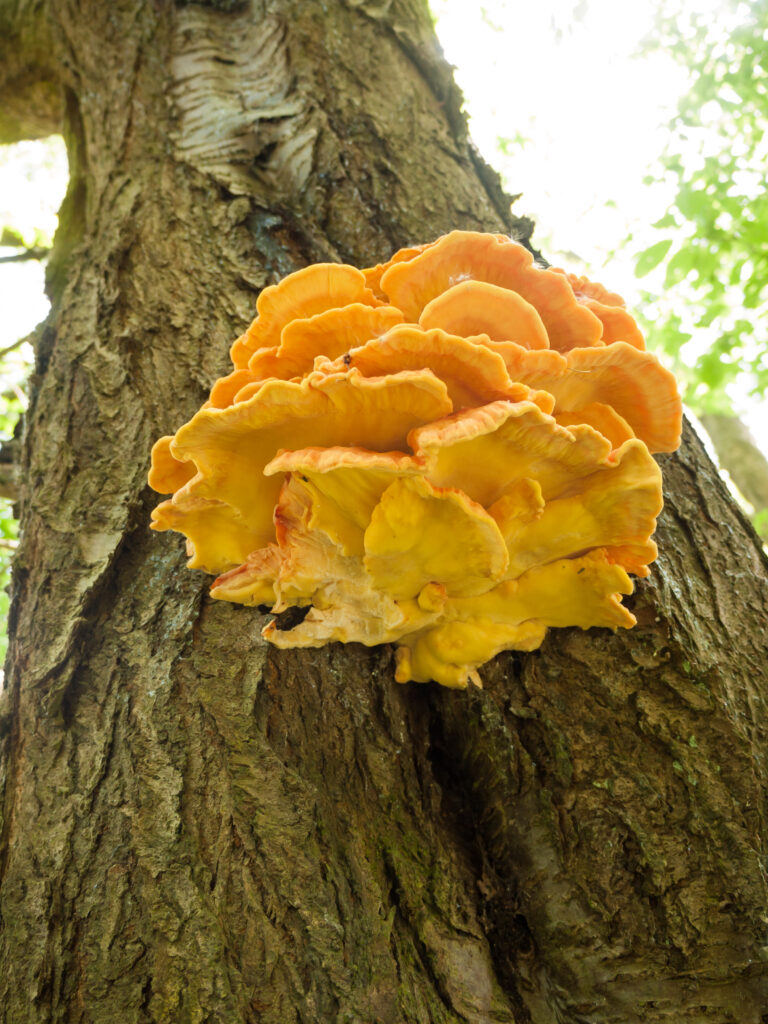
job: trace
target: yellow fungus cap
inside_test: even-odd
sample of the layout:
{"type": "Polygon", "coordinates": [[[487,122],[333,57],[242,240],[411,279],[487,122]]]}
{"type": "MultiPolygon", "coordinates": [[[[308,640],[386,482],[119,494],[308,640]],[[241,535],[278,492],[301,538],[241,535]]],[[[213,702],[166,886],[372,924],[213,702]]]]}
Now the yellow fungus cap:
{"type": "Polygon", "coordinates": [[[533,403],[494,402],[478,409],[468,410],[413,430],[407,439],[418,457],[423,460],[427,477],[438,486],[461,488],[474,500],[486,507],[503,495],[507,488],[521,478],[533,478],[539,481],[545,500],[555,497],[579,480],[607,463],[612,449],[610,442],[591,427],[581,425],[567,429],[560,426],[533,403]]]}
{"type": "Polygon", "coordinates": [[[412,259],[392,266],[381,276],[381,287],[391,303],[402,309],[409,321],[417,321],[428,303],[455,285],[468,280],[487,282],[516,292],[537,310],[547,332],[550,347],[560,350],[598,344],[602,330],[600,320],[578,302],[569,284],[561,274],[534,266],[532,254],[522,246],[498,236],[473,232],[453,231],[412,259]]]}
{"type": "Polygon", "coordinates": [[[465,687],[478,667],[504,649],[532,650],[540,645],[548,628],[568,625],[589,628],[594,626],[630,628],[635,622],[634,616],[621,605],[621,595],[632,593],[632,584],[623,568],[610,563],[603,552],[595,552],[578,559],[561,559],[531,570],[516,580],[505,581],[478,597],[448,599],[441,615],[447,620],[407,638],[399,652],[396,678],[398,682],[436,680],[450,687],[465,687]]]}
{"type": "Polygon", "coordinates": [[[379,301],[367,286],[364,274],[357,268],[342,264],[321,263],[311,265],[290,275],[277,284],[263,289],[257,301],[257,316],[243,336],[234,343],[230,354],[236,368],[245,368],[252,354],[260,349],[279,345],[282,328],[293,320],[306,318],[333,308],[359,303],[374,306],[379,305],[379,301]]]}
{"type": "Polygon", "coordinates": [[[589,280],[585,277],[569,274],[559,268],[553,268],[566,277],[570,284],[577,299],[596,315],[603,325],[601,340],[606,345],[618,341],[623,341],[641,350],[645,349],[645,341],[642,333],[635,320],[626,309],[623,298],[619,295],[610,291],[600,284],[589,280]]]}
{"type": "Polygon", "coordinates": [[[598,403],[608,406],[624,420],[635,436],[646,442],[652,453],[674,451],[679,446],[682,426],[682,404],[674,376],[660,364],[655,355],[623,342],[598,347],[576,348],[564,354],[545,350],[529,351],[514,343],[476,339],[502,357],[511,379],[548,392],[554,399],[554,414],[567,413],[571,423],[588,421],[577,416],[581,411],[598,403]]]}
{"type": "Polygon", "coordinates": [[[559,425],[569,427],[584,424],[591,426],[610,441],[613,447],[617,448],[625,441],[635,437],[635,433],[624,418],[618,414],[612,406],[602,402],[590,402],[575,411],[563,410],[557,410],[553,412],[554,418],[559,425]]]}
{"type": "Polygon", "coordinates": [[[523,481],[528,490],[526,509],[518,485],[490,507],[489,512],[496,519],[509,551],[508,577],[516,578],[530,568],[558,558],[574,556],[594,548],[641,543],[653,533],[663,502],[660,470],[641,441],[629,440],[615,454],[615,460],[607,463],[591,475],[581,478],[575,491],[547,502],[542,501],[540,487],[536,481],[523,481]]]}
{"type": "Polygon", "coordinates": [[[535,307],[515,291],[482,281],[466,280],[449,288],[426,305],[420,315],[419,323],[424,329],[441,328],[449,333],[464,336],[487,335],[492,341],[513,341],[529,349],[549,349],[549,339],[542,319],[535,307]]]}
{"type": "MultiPolygon", "coordinates": [[[[452,409],[444,384],[427,370],[367,379],[354,372],[329,376],[310,376],[300,383],[277,380],[265,382],[253,398],[224,409],[203,409],[178,431],[169,448],[178,463],[193,463],[197,474],[174,496],[174,520],[172,524],[164,514],[156,517],[155,528],[184,530],[184,513],[200,498],[223,502],[259,539],[250,550],[268,543],[274,536],[273,514],[280,488],[280,479],[264,476],[264,468],[281,449],[305,447],[311,441],[331,445],[362,441],[366,447],[385,451],[402,447],[410,429],[452,409]]],[[[219,570],[230,566],[210,567],[219,570]]]]}
{"type": "Polygon", "coordinates": [[[530,252],[502,235],[455,231],[429,244],[408,246],[374,268],[321,264],[299,271],[260,293],[255,321],[231,349],[234,369],[214,383],[210,396],[191,421],[153,446],[150,486],[171,497],[154,510],[152,528],[185,534],[190,567],[217,574],[211,596],[240,604],[304,609],[304,619],[282,630],[275,620],[262,633],[276,647],[317,647],[332,641],[398,644],[396,678],[458,687],[480,685],[482,665],[504,649],[534,650],[550,628],[630,628],[635,620],[620,600],[633,589],[628,573],[646,577],[657,550],[652,535],[662,505],[660,472],[650,452],[674,450],[681,434],[681,404],[674,380],[650,352],[620,296],[584,278],[535,266],[530,252]]]}
{"type": "Polygon", "coordinates": [[[454,409],[472,408],[500,399],[518,401],[529,397],[529,388],[525,385],[511,380],[501,357],[489,349],[439,329],[426,331],[411,325],[403,325],[393,329],[382,337],[350,351],[340,364],[338,360],[330,370],[345,365],[356,368],[365,376],[387,375],[409,369],[429,369],[446,384],[454,409]]]}
{"type": "Polygon", "coordinates": [[[365,553],[364,564],[375,588],[387,591],[396,600],[416,597],[429,582],[438,582],[449,596],[465,596],[486,591],[493,582],[502,578],[509,561],[505,541],[493,517],[459,490],[436,488],[423,477],[407,477],[393,482],[383,494],[372,515],[364,537],[365,553]]]}
{"type": "Polygon", "coordinates": [[[283,328],[279,346],[259,350],[249,359],[249,370],[255,381],[272,378],[286,379],[304,376],[312,371],[315,358],[321,355],[333,359],[364,343],[385,333],[404,320],[402,312],[393,306],[370,307],[358,302],[347,306],[328,310],[309,318],[293,320],[283,328]]]}

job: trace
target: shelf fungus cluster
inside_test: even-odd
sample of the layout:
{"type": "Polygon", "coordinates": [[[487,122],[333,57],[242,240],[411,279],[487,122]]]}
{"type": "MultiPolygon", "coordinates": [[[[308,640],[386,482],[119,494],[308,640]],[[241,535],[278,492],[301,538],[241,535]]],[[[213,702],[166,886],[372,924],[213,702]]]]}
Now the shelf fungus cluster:
{"type": "Polygon", "coordinates": [[[549,627],[631,627],[635,620],[621,601],[657,554],[651,536],[662,505],[660,472],[651,453],[674,450],[680,441],[681,407],[674,379],[645,348],[642,335],[618,296],[583,278],[535,266],[529,251],[503,236],[455,231],[430,244],[402,250],[374,269],[331,264],[310,265],[260,293],[256,319],[231,349],[234,370],[214,384],[209,399],[191,421],[154,445],[150,483],[158,492],[173,495],[153,512],[155,530],[175,529],[186,535],[190,567],[217,574],[211,593],[215,598],[282,611],[301,606],[305,617],[287,629],[272,621],[263,634],[278,647],[317,647],[331,641],[398,644],[396,678],[462,687],[479,681],[478,668],[500,651],[537,649],[549,627]]]}

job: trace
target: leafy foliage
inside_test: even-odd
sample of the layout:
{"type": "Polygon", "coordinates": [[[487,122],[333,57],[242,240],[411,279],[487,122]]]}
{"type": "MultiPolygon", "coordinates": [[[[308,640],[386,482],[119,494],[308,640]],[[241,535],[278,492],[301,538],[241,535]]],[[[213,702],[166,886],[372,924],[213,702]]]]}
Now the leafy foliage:
{"type": "Polygon", "coordinates": [[[730,0],[713,14],[691,11],[679,0],[675,7],[665,2],[659,12],[658,31],[646,49],[663,49],[690,69],[691,85],[680,101],[666,151],[645,184],[665,183],[674,187],[674,198],[668,211],[652,227],[663,237],[636,255],[636,274],[641,277],[658,267],[663,271],[662,298],[645,295],[653,314],[648,320],[649,341],[669,353],[685,386],[687,403],[702,412],[729,409],[728,385],[749,375],[750,391],[761,394],[768,386],[768,194],[765,190],[765,169],[768,159],[768,0],[730,0]]]}

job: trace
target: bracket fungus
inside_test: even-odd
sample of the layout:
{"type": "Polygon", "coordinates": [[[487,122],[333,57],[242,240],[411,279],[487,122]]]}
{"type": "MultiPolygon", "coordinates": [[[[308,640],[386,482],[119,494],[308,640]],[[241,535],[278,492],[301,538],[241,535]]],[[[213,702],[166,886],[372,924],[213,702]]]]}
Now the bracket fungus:
{"type": "Polygon", "coordinates": [[[248,605],[269,605],[275,613],[299,606],[306,614],[288,629],[271,621],[263,635],[277,647],[317,647],[329,642],[397,643],[397,681],[437,681],[452,688],[480,682],[478,668],[500,651],[537,649],[550,627],[631,627],[636,621],[620,600],[634,589],[628,574],[647,576],[657,548],[651,538],[662,506],[661,475],[651,453],[675,450],[681,433],[681,404],[674,378],[645,347],[641,331],[617,294],[561,270],[539,268],[526,248],[501,235],[454,231],[432,243],[404,249],[373,269],[321,263],[299,271],[261,292],[253,325],[232,346],[233,371],[214,383],[209,399],[191,421],[154,445],[149,483],[168,498],[153,513],[153,528],[185,534],[190,566],[216,575],[212,597],[248,605]]]}

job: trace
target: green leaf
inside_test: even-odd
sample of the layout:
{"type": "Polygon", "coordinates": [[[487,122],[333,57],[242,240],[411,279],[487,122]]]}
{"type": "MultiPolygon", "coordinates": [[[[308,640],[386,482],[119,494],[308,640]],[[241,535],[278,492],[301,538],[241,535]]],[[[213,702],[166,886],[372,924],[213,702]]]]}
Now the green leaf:
{"type": "Polygon", "coordinates": [[[672,213],[668,211],[663,217],[651,225],[654,229],[662,230],[673,227],[676,227],[678,222],[672,213]]]}
{"type": "Polygon", "coordinates": [[[17,230],[8,226],[4,226],[0,232],[0,246],[7,247],[24,248],[26,243],[22,234],[17,230]]]}
{"type": "Polygon", "coordinates": [[[687,245],[676,253],[670,260],[667,266],[665,276],[664,287],[668,289],[686,278],[694,268],[699,254],[691,245],[687,245]]]}
{"type": "Polygon", "coordinates": [[[768,509],[764,508],[754,514],[752,518],[752,522],[755,530],[764,542],[768,542],[768,509]]]}
{"type": "Polygon", "coordinates": [[[671,238],[656,243],[638,254],[635,263],[635,273],[637,277],[643,277],[651,271],[663,261],[673,242],[671,238]]]}

